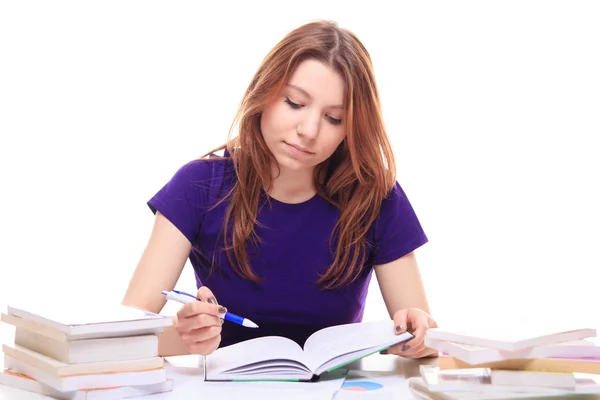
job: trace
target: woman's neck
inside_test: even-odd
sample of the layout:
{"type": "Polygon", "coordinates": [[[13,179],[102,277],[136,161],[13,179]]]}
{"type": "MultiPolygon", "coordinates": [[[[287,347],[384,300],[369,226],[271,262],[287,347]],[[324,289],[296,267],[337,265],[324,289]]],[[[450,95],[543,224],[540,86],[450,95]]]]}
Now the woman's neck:
{"type": "Polygon", "coordinates": [[[270,189],[268,193],[270,197],[284,203],[301,203],[310,199],[316,194],[316,188],[314,184],[313,169],[299,170],[291,170],[281,168],[277,174],[277,169],[274,170],[274,178],[270,189]]]}

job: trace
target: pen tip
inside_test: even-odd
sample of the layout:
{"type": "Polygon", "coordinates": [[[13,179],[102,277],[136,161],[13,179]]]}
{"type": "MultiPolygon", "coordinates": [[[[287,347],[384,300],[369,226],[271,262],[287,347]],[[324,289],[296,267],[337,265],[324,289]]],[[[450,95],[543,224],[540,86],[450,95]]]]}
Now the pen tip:
{"type": "Polygon", "coordinates": [[[243,326],[249,327],[252,328],[258,328],[258,325],[251,321],[252,320],[244,319],[243,322],[243,326]]]}

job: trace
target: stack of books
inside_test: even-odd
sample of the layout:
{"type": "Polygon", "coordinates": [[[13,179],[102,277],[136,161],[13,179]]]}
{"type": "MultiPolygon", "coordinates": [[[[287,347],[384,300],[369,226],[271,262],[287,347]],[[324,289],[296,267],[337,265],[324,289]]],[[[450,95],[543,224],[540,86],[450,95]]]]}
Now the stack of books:
{"type": "Polygon", "coordinates": [[[410,389],[422,398],[439,399],[501,399],[545,397],[568,398],[585,394],[600,394],[600,347],[596,338],[596,330],[592,328],[582,328],[559,331],[524,331],[516,327],[509,330],[493,332],[489,329],[481,328],[477,331],[462,332],[458,330],[438,328],[428,329],[425,338],[425,345],[440,352],[436,365],[421,365],[419,377],[410,379],[410,389]]]}
{"type": "Polygon", "coordinates": [[[3,343],[4,367],[0,380],[1,384],[61,399],[117,399],[172,391],[172,381],[168,379],[163,358],[158,356],[158,336],[165,327],[172,324],[172,320],[168,317],[118,305],[97,308],[93,310],[83,305],[71,305],[66,307],[37,305],[33,307],[8,306],[6,313],[1,313],[1,321],[14,327],[14,343],[3,343]]]}

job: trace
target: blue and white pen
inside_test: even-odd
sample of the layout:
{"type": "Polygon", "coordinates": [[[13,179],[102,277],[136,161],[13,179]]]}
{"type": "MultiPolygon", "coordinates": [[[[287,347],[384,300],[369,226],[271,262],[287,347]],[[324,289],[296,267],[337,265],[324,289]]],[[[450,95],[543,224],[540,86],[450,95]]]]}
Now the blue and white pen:
{"type": "MultiPolygon", "coordinates": [[[[191,294],[177,290],[167,291],[162,290],[161,293],[166,296],[167,300],[171,300],[176,301],[180,303],[185,304],[189,303],[193,301],[202,301],[202,300],[191,294]]],[[[249,319],[238,316],[227,311],[222,318],[234,323],[247,327],[252,328],[258,328],[258,325],[249,319]]]]}

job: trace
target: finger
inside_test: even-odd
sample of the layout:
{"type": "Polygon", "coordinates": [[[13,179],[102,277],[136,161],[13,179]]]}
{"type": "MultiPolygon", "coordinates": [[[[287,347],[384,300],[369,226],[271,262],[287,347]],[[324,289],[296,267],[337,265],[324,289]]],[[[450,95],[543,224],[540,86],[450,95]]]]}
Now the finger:
{"type": "Polygon", "coordinates": [[[218,335],[213,338],[206,341],[198,342],[188,345],[188,350],[189,348],[191,354],[199,354],[206,355],[210,354],[216,350],[220,344],[221,338],[222,336],[218,335]]]}
{"type": "Polygon", "coordinates": [[[388,349],[388,354],[392,354],[400,356],[409,358],[413,355],[425,348],[424,343],[416,347],[411,347],[404,343],[400,343],[400,344],[393,346],[388,349]]]}
{"type": "Polygon", "coordinates": [[[221,335],[221,325],[217,326],[213,326],[197,329],[187,332],[180,334],[180,338],[182,342],[189,346],[199,342],[204,342],[212,339],[217,336],[221,335]]]}
{"type": "Polygon", "coordinates": [[[227,312],[227,310],[225,307],[200,301],[193,301],[186,304],[181,307],[177,314],[178,319],[183,319],[192,316],[200,314],[207,314],[221,316],[227,312]]]}
{"type": "Polygon", "coordinates": [[[409,321],[409,325],[411,325],[412,333],[413,337],[404,343],[406,345],[412,348],[415,348],[419,346],[423,343],[426,332],[429,327],[428,322],[426,315],[420,313],[414,319],[409,321]]]}
{"type": "Polygon", "coordinates": [[[424,341],[425,329],[418,329],[420,330],[416,330],[413,334],[415,336],[411,339],[405,342],[404,343],[405,348],[409,349],[410,348],[416,348],[421,346],[424,345],[424,341]]]}
{"type": "Polygon", "coordinates": [[[213,352],[220,346],[221,339],[221,335],[219,334],[218,336],[210,340],[209,343],[213,344],[209,347],[209,349],[210,353],[209,354],[213,352]]]}
{"type": "MultiPolygon", "coordinates": [[[[395,334],[399,335],[407,331],[408,319],[408,309],[403,309],[398,311],[394,315],[394,330],[395,334]]],[[[403,344],[398,344],[400,345],[393,346],[387,349],[380,352],[380,354],[397,354],[401,351],[400,348],[403,344]]]]}
{"type": "MultiPolygon", "coordinates": [[[[197,292],[197,297],[212,304],[218,304],[218,302],[212,291],[205,286],[201,286],[197,292]]],[[[224,321],[222,318],[219,322],[223,325],[224,321]]]]}
{"type": "Polygon", "coordinates": [[[177,331],[181,333],[186,332],[193,331],[193,330],[207,327],[216,326],[221,327],[221,319],[217,316],[212,315],[208,314],[200,314],[178,320],[178,327],[177,331]]]}
{"type": "Polygon", "coordinates": [[[402,352],[401,348],[403,344],[401,343],[402,344],[395,345],[388,348],[383,354],[387,354],[400,355],[402,352]]]}
{"type": "Polygon", "coordinates": [[[397,311],[394,315],[394,330],[396,334],[401,334],[405,332],[406,332],[408,315],[406,309],[405,309],[397,311]]]}
{"type": "Polygon", "coordinates": [[[204,301],[208,302],[212,304],[218,304],[216,298],[210,289],[209,289],[205,286],[203,286],[198,289],[197,293],[197,297],[204,301]]]}

